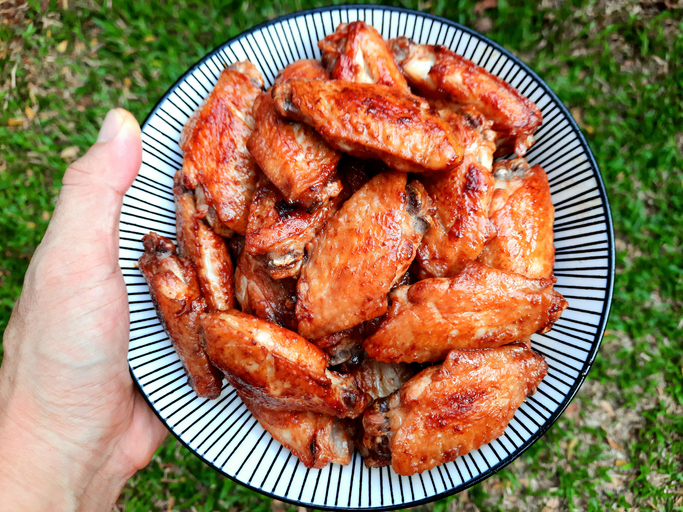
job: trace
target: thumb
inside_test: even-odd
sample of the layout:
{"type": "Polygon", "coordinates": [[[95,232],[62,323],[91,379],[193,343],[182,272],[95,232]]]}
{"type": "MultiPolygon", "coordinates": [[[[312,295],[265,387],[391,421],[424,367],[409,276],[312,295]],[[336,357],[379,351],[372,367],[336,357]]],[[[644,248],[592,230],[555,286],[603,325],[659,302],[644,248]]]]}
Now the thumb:
{"type": "Polygon", "coordinates": [[[53,217],[45,237],[48,243],[57,241],[62,246],[69,244],[80,253],[104,256],[107,264],[117,265],[118,249],[118,225],[123,196],[134,180],[140,167],[142,155],[140,127],[132,114],[122,109],[113,109],[107,113],[96,142],[85,155],[69,166],[63,178],[63,183],[53,217]]]}

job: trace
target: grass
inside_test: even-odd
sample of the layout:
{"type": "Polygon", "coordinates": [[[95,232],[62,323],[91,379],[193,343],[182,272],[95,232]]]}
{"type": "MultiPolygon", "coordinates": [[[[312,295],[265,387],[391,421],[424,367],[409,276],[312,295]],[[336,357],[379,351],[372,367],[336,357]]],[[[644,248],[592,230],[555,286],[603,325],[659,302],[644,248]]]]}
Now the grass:
{"type": "MultiPolygon", "coordinates": [[[[613,307],[605,342],[584,387],[560,421],[519,460],[489,480],[461,494],[426,507],[433,510],[630,510],[683,510],[683,257],[681,247],[683,212],[683,10],[674,2],[594,1],[482,2],[493,7],[477,10],[472,0],[403,1],[398,5],[422,9],[486,31],[487,35],[519,55],[549,83],[580,123],[600,165],[612,207],[617,241],[617,274],[613,307]]],[[[109,107],[127,107],[141,122],[159,97],[192,63],[225,40],[262,21],[320,3],[300,0],[194,2],[187,0],[155,3],[127,0],[104,3],[64,0],[46,2],[11,0],[0,25],[0,295],[0,330],[5,328],[31,256],[48,224],[65,167],[95,140],[98,127],[109,107]]],[[[219,476],[170,438],[147,467],[133,478],[118,501],[120,510],[285,510],[282,506],[219,476]]]]}

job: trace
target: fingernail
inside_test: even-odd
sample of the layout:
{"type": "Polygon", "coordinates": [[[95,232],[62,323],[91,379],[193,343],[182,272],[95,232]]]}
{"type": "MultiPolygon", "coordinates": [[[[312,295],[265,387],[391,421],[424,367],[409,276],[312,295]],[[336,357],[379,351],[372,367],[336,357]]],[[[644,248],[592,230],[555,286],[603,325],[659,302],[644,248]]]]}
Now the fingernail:
{"type": "Polygon", "coordinates": [[[119,113],[117,109],[113,109],[108,112],[100,129],[97,139],[97,143],[113,140],[119,132],[123,123],[123,116],[119,113]]]}

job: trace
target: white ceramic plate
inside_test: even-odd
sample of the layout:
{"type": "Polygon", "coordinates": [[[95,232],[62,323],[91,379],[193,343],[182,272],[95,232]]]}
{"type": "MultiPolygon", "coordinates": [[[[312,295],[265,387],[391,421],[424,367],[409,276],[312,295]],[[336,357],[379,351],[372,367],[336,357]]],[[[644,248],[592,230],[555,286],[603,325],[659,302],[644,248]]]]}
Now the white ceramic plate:
{"type": "Polygon", "coordinates": [[[613,234],[608,202],[599,171],[585,140],[566,108],[534,72],[503,48],[470,29],[442,18],[406,9],[371,6],[344,6],[317,9],[288,15],[260,25],[225,43],[198,62],[169,89],[143,124],[143,161],[137,179],[125,197],[120,223],[120,262],[128,288],[131,326],[129,353],[130,371],[150,405],[178,439],[210,466],[247,487],[284,501],[319,508],[350,509],[385,509],[412,506],[458,492],[492,475],[518,457],[554,423],[576,393],[591,366],[603,335],[611,303],[614,269],[613,234]],[[189,116],[211,90],[224,65],[247,58],[261,70],[269,87],[278,71],[296,59],[321,57],[316,42],[332,32],[338,24],[359,19],[371,23],[386,39],[406,35],[417,42],[444,45],[498,75],[536,103],[543,113],[543,123],[527,156],[530,164],[540,164],[548,173],[555,211],[556,289],[566,297],[570,305],[550,333],[532,336],[532,348],[544,354],[550,368],[537,393],[520,407],[502,437],[450,463],[413,477],[401,477],[388,468],[366,469],[357,451],[350,466],[330,465],[321,470],[308,469],[261,428],[227,383],[217,401],[198,398],[187,385],[183,368],[157,318],[146,285],[135,263],[143,251],[141,237],[152,230],[175,240],[175,224],[171,177],[182,164],[182,153],[178,145],[180,132],[189,116]]]}

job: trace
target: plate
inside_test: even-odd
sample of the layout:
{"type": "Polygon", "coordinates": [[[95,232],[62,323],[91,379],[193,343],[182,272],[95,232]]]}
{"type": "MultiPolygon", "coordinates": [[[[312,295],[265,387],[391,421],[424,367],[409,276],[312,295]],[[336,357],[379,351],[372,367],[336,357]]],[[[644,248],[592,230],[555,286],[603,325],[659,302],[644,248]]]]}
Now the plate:
{"type": "Polygon", "coordinates": [[[388,509],[413,506],[459,492],[490,476],[514,460],[550,428],[576,394],[594,360],[604,332],[611,302],[614,273],[613,231],[608,201],[596,162],[582,134],[564,105],[534,72],[508,51],[467,27],[436,16],[400,8],[355,5],[329,7],[299,12],[269,21],[237,36],[205,56],[174,84],[155,107],[142,126],[143,161],[137,178],[125,197],[120,222],[120,258],[129,296],[131,328],[128,360],[132,374],[146,400],[171,432],[196,455],[219,472],[254,490],[286,502],[324,509],[388,509]],[[321,58],[316,42],[334,31],[338,23],[363,20],[373,25],[386,39],[404,35],[420,43],[445,45],[510,83],[539,106],[544,120],[536,135],[537,143],[526,153],[530,164],[540,164],[548,175],[555,210],[556,289],[566,297],[570,305],[550,333],[532,336],[532,348],[545,355],[550,370],[536,392],[519,408],[502,437],[452,462],[411,477],[399,476],[389,468],[365,468],[357,451],[349,466],[331,464],[321,470],[307,468],[261,428],[227,383],[218,400],[199,399],[187,385],[183,368],[156,316],[147,286],[135,263],[143,251],[141,237],[153,230],[176,241],[172,178],[183,162],[178,140],[185,121],[211,90],[224,66],[247,58],[262,71],[268,87],[280,69],[301,58],[321,58]]]}

